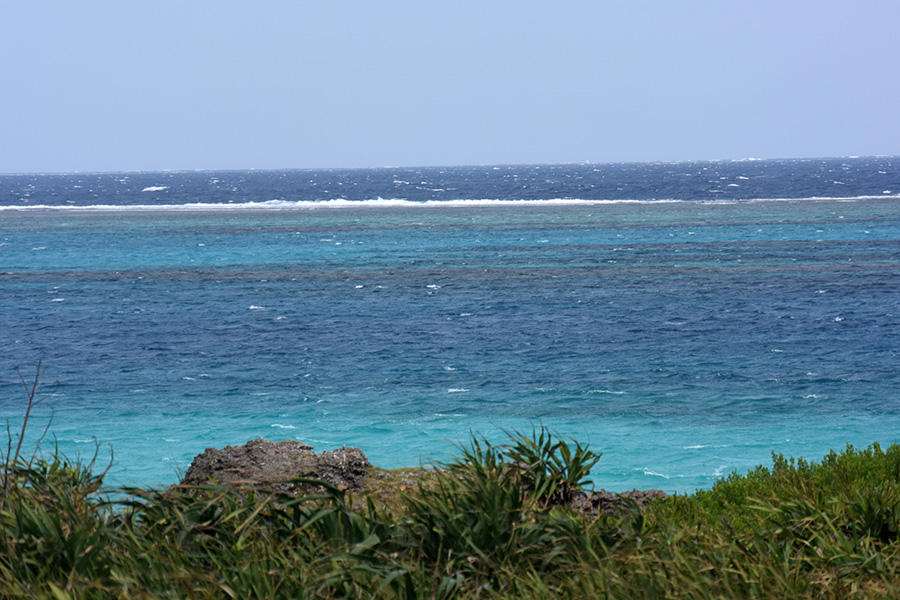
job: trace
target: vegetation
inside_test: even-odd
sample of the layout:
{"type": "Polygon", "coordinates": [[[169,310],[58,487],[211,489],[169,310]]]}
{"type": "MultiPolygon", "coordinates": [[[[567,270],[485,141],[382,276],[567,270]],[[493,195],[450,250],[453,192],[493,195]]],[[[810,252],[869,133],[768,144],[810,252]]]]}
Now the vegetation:
{"type": "Polygon", "coordinates": [[[723,479],[710,490],[659,500],[643,510],[627,501],[616,514],[590,514],[572,505],[598,456],[582,446],[538,429],[530,435],[511,433],[505,446],[474,439],[458,458],[406,489],[381,489],[353,495],[321,482],[302,498],[232,491],[214,486],[149,489],[104,490],[91,464],[71,463],[57,453],[25,459],[14,444],[0,466],[0,596],[7,598],[736,598],[900,598],[900,447],[843,450],[815,463],[774,456],[773,465],[723,479]]]}
{"type": "Polygon", "coordinates": [[[500,447],[476,439],[457,459],[413,489],[396,492],[388,503],[373,494],[355,499],[328,484],[302,498],[234,492],[212,486],[158,490],[117,490],[115,496],[101,490],[101,476],[57,456],[5,462],[3,476],[8,485],[0,501],[0,588],[5,598],[394,598],[542,598],[785,597],[798,598],[897,597],[900,593],[900,490],[900,446],[831,453],[819,464],[774,457],[773,467],[729,477],[708,490],[659,501],[644,511],[628,504],[617,514],[588,515],[561,501],[566,494],[575,494],[596,456],[540,430],[530,437],[512,433],[509,445],[500,447]]]}

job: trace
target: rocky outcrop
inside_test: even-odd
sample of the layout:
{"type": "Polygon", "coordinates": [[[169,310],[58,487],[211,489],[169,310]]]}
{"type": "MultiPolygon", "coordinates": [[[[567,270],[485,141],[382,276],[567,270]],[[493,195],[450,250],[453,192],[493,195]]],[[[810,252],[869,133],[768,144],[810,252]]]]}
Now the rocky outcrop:
{"type": "MultiPolygon", "coordinates": [[[[344,447],[330,452],[315,453],[311,446],[295,440],[275,442],[264,439],[256,439],[239,446],[227,446],[222,449],[209,448],[195,457],[182,481],[181,485],[201,485],[213,483],[234,489],[251,488],[269,490],[292,495],[300,494],[306,488],[290,480],[298,478],[322,480],[344,490],[361,490],[373,486],[378,489],[387,488],[387,493],[409,489],[436,473],[431,469],[404,470],[401,474],[374,469],[362,451],[357,448],[344,447]]],[[[587,514],[616,513],[624,509],[630,499],[642,509],[654,499],[667,497],[662,490],[634,490],[617,494],[601,490],[578,493],[569,501],[570,505],[587,514]]]]}
{"type": "Polygon", "coordinates": [[[302,488],[289,480],[301,478],[322,480],[342,489],[360,489],[372,466],[360,449],[344,447],[330,452],[314,453],[312,446],[293,440],[274,442],[264,439],[254,439],[241,446],[227,446],[222,449],[209,448],[195,457],[181,483],[185,485],[201,485],[213,483],[232,488],[250,487],[267,489],[290,494],[298,493],[302,488]]]}
{"type": "Polygon", "coordinates": [[[614,493],[603,490],[587,493],[574,499],[571,505],[586,513],[596,515],[602,513],[611,514],[619,512],[624,509],[629,501],[635,502],[639,508],[643,509],[652,501],[660,498],[664,498],[668,495],[661,490],[639,490],[635,489],[629,492],[614,493]]]}

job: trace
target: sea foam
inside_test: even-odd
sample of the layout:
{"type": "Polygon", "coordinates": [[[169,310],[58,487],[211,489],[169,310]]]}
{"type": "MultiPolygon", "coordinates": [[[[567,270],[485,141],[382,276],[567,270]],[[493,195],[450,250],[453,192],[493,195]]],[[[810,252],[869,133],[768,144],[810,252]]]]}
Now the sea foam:
{"type": "Polygon", "coordinates": [[[694,200],[672,199],[593,199],[562,198],[548,199],[469,199],[416,201],[404,199],[389,199],[355,200],[338,199],[319,201],[298,201],[276,200],[236,203],[209,203],[113,205],[103,204],[79,206],[73,205],[1,205],[0,211],[21,212],[48,211],[93,212],[165,212],[169,211],[200,212],[207,211],[212,212],[258,210],[297,210],[379,208],[461,208],[494,207],[502,208],[579,206],[688,204],[707,205],[730,205],[748,203],[823,201],[840,202],[850,202],[871,200],[900,199],[900,195],[886,195],[878,196],[866,195],[841,197],[812,196],[801,198],[769,198],[694,200]]]}

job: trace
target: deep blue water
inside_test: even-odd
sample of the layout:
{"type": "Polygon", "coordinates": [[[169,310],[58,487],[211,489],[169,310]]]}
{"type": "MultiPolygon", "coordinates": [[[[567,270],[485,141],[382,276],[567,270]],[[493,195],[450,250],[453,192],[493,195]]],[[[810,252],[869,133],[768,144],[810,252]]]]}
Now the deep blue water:
{"type": "Polygon", "coordinates": [[[711,485],[716,477],[767,462],[772,451],[815,459],[833,447],[900,442],[900,378],[897,367],[900,326],[900,158],[845,159],[700,163],[244,172],[0,175],[0,416],[20,425],[24,396],[13,366],[28,374],[43,359],[50,395],[36,410],[35,433],[54,415],[49,434],[67,454],[91,455],[95,440],[116,450],[109,483],[167,485],[206,447],[242,443],[254,437],[298,438],[323,450],[346,444],[361,447],[375,464],[392,468],[445,457],[473,431],[500,440],[503,428],[529,429],[538,423],[588,442],[605,456],[594,470],[595,484],[612,489],[651,487],[682,491],[711,485]]]}

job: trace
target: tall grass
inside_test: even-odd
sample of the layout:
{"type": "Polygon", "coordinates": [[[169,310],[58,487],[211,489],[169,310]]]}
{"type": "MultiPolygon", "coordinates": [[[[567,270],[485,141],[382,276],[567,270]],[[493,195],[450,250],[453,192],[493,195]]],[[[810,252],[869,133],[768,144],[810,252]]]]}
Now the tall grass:
{"type": "Polygon", "coordinates": [[[900,596],[900,446],[832,452],[818,463],[773,456],[773,465],[723,479],[710,490],[660,500],[643,510],[625,501],[619,513],[589,516],[566,502],[580,493],[598,456],[576,442],[564,441],[542,428],[525,435],[511,432],[508,444],[494,445],[478,438],[414,489],[396,493],[389,501],[358,491],[355,496],[321,482],[307,495],[296,499],[261,493],[236,493],[217,486],[103,490],[102,477],[86,465],[53,454],[3,462],[4,493],[0,497],[0,596],[7,598],[772,598],[868,598],[900,596]]]}

